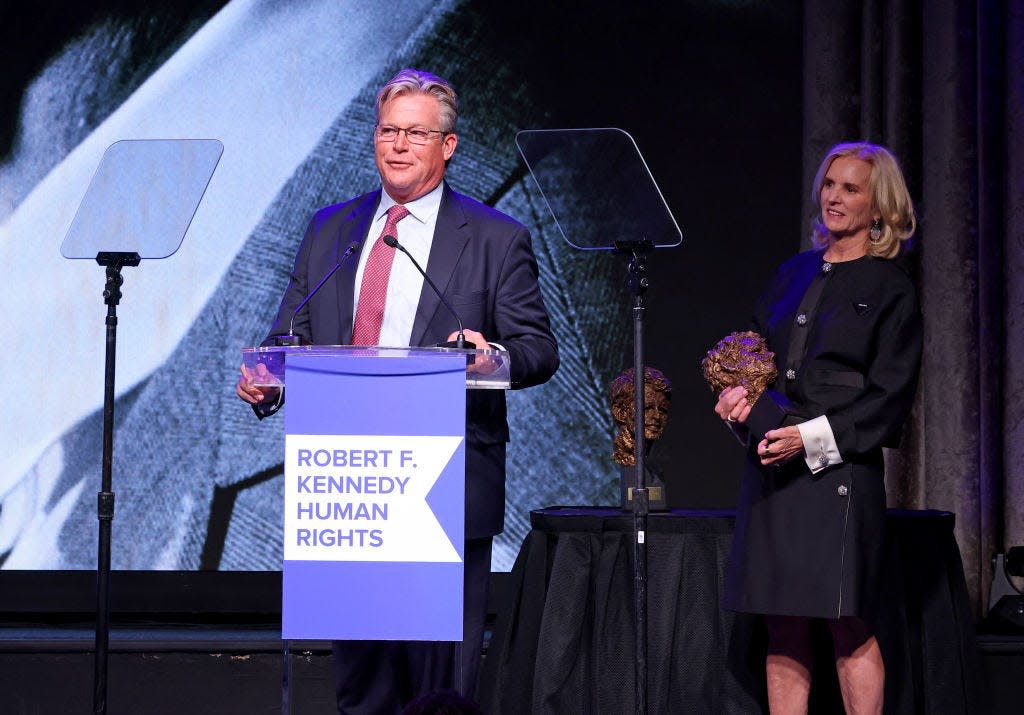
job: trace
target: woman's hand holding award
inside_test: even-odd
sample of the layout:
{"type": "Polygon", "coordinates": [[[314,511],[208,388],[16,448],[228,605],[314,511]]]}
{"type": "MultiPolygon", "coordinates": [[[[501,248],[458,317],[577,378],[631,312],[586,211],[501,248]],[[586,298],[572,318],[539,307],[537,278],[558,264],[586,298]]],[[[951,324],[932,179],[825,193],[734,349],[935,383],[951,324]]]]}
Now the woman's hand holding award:
{"type": "Polygon", "coordinates": [[[778,377],[775,356],[762,336],[752,331],[732,332],[707,352],[702,364],[703,375],[713,393],[718,396],[723,390],[742,385],[747,391],[747,401],[752,407],[749,415],[744,424],[759,441],[767,432],[782,426],[796,424],[804,420],[799,410],[781,393],[767,389],[778,377]]]}

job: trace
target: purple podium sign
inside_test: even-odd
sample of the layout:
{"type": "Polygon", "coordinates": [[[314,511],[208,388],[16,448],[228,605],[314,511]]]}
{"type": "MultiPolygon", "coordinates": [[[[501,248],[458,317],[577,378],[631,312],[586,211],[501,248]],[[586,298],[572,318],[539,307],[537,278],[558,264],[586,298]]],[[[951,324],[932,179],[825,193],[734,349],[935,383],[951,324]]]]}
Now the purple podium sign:
{"type": "Polygon", "coordinates": [[[391,640],[458,640],[462,639],[466,358],[460,354],[367,349],[339,354],[289,355],[286,362],[284,543],[282,637],[286,639],[391,640]]]}

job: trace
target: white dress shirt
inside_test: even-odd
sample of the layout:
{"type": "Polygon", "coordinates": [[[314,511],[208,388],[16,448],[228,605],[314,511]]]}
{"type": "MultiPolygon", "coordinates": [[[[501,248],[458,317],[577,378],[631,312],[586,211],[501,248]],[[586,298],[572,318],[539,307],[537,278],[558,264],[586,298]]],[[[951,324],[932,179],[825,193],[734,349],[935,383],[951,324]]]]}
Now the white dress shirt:
{"type": "Polygon", "coordinates": [[[832,465],[842,463],[843,459],[839,451],[830,423],[825,415],[820,416],[796,425],[801,434],[804,446],[804,460],[811,472],[816,473],[832,465]]]}

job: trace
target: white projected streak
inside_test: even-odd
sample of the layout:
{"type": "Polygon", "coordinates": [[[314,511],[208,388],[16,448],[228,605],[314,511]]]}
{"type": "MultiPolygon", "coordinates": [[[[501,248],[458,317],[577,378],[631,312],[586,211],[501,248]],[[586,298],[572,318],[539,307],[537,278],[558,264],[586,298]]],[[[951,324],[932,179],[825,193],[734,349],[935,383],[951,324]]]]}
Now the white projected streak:
{"type": "MultiPolygon", "coordinates": [[[[119,308],[117,392],[122,394],[164,362],[195,318],[268,205],[337,116],[379,69],[396,44],[379,41],[394,36],[395,17],[412,28],[437,7],[426,0],[408,0],[402,3],[344,3],[333,0],[281,3],[270,0],[235,0],[216,15],[35,187],[0,229],[0,258],[6,275],[3,293],[4,335],[17,339],[4,375],[4,409],[0,416],[0,500],[66,429],[101,405],[104,339],[103,270],[92,261],[65,261],[57,250],[106,146],[122,138],[214,138],[222,140],[225,151],[180,252],[170,258],[125,269],[124,301],[119,308]]],[[[353,142],[366,142],[369,162],[371,137],[353,136],[353,142]]],[[[169,408],[182,396],[168,395],[169,408]]]]}

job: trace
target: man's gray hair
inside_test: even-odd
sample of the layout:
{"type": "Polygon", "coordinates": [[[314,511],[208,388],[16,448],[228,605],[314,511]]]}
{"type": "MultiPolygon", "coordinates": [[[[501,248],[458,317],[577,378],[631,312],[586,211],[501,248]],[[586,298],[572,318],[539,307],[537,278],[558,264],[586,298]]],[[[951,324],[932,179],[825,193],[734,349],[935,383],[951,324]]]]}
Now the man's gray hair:
{"type": "Polygon", "coordinates": [[[376,99],[376,110],[378,121],[384,104],[394,98],[409,93],[420,93],[427,94],[437,99],[440,104],[440,131],[447,133],[455,133],[458,112],[458,104],[457,95],[448,82],[442,78],[429,72],[412,68],[405,68],[400,71],[378,91],[376,99]]]}

